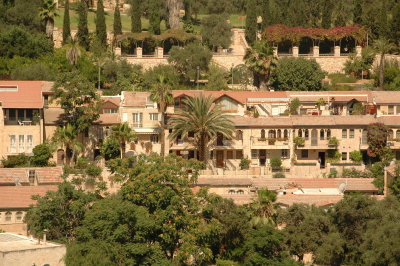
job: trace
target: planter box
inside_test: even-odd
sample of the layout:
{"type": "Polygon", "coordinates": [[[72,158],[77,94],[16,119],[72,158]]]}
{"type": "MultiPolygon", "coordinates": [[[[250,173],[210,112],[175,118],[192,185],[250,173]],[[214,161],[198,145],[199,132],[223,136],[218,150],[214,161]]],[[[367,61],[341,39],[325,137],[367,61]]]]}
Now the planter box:
{"type": "Polygon", "coordinates": [[[363,164],[359,163],[361,164],[353,163],[331,163],[331,166],[360,166],[363,164]]]}

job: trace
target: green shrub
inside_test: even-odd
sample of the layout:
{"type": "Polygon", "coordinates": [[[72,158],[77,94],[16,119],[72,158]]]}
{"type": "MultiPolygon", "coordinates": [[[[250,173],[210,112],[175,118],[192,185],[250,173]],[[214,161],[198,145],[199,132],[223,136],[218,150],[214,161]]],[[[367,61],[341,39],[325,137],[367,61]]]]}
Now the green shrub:
{"type": "Polygon", "coordinates": [[[298,108],[299,108],[301,104],[299,98],[296,98],[292,100],[289,105],[289,110],[292,115],[298,114],[298,108]]]}
{"type": "Polygon", "coordinates": [[[336,178],[338,173],[336,170],[334,170],[330,172],[328,176],[328,178],[336,178]]]}
{"type": "Polygon", "coordinates": [[[14,80],[54,80],[55,76],[53,72],[49,69],[49,67],[42,63],[35,63],[30,65],[15,69],[11,72],[11,78],[14,80]]]}
{"type": "Polygon", "coordinates": [[[369,176],[364,173],[364,172],[356,170],[357,169],[353,168],[351,169],[343,169],[342,176],[344,178],[365,178],[369,176]]]}
{"type": "Polygon", "coordinates": [[[297,146],[301,146],[305,144],[305,138],[297,136],[298,137],[295,137],[293,141],[294,141],[294,142],[297,146]]]}
{"type": "Polygon", "coordinates": [[[328,151],[328,157],[327,162],[330,163],[335,163],[340,161],[341,157],[341,153],[337,150],[331,150],[333,149],[329,150],[328,151]]]}
{"type": "Polygon", "coordinates": [[[273,178],[285,178],[285,175],[283,173],[279,172],[277,174],[276,172],[273,176],[273,178]]]}
{"type": "Polygon", "coordinates": [[[100,167],[93,164],[89,164],[86,169],[86,174],[90,177],[97,177],[101,175],[102,169],[100,167]]]}
{"type": "Polygon", "coordinates": [[[231,260],[228,260],[216,259],[216,265],[219,266],[235,266],[240,265],[239,263],[231,260]]]}
{"type": "Polygon", "coordinates": [[[87,158],[81,157],[79,159],[78,157],[77,163],[77,167],[80,169],[86,169],[88,166],[88,162],[87,158]]]}
{"type": "Polygon", "coordinates": [[[358,163],[360,163],[362,161],[363,157],[361,151],[357,150],[353,150],[355,151],[350,152],[350,158],[353,162],[358,163]]]}
{"type": "Polygon", "coordinates": [[[249,167],[251,162],[252,161],[247,158],[242,157],[242,158],[239,165],[241,169],[241,170],[245,170],[249,169],[249,167]]]}
{"type": "Polygon", "coordinates": [[[28,166],[29,161],[29,157],[27,156],[23,153],[22,153],[18,155],[8,156],[8,158],[6,159],[2,159],[1,161],[4,168],[8,168],[23,167],[28,166]]]}
{"type": "Polygon", "coordinates": [[[270,160],[271,167],[274,169],[280,169],[280,168],[282,164],[282,162],[280,158],[278,157],[272,157],[270,160]]]}
{"type": "Polygon", "coordinates": [[[30,161],[33,166],[38,166],[42,167],[44,166],[48,166],[49,160],[49,159],[53,157],[51,149],[49,144],[48,143],[44,143],[38,145],[33,148],[33,152],[34,156],[30,159],[32,160],[30,161]]]}
{"type": "Polygon", "coordinates": [[[335,137],[330,137],[328,143],[328,145],[335,146],[337,147],[339,144],[339,140],[335,137]]]}
{"type": "Polygon", "coordinates": [[[104,155],[105,160],[108,160],[118,158],[120,155],[120,143],[116,139],[112,137],[108,137],[104,142],[100,149],[102,154],[104,155]]]}

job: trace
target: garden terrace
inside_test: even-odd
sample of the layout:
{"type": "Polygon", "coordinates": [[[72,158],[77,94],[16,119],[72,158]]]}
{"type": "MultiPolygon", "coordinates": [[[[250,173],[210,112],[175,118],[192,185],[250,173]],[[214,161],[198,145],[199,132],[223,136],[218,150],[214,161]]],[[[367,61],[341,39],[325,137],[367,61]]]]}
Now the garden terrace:
{"type": "MultiPolygon", "coordinates": [[[[365,45],[367,33],[363,27],[359,25],[352,25],[341,27],[336,27],[328,29],[295,27],[291,28],[284,25],[272,25],[274,26],[267,27],[263,33],[262,36],[271,46],[276,47],[276,53],[282,53],[279,55],[294,56],[339,56],[347,54],[353,51],[355,47],[365,45]]],[[[357,54],[361,52],[358,50],[357,54]]]]}

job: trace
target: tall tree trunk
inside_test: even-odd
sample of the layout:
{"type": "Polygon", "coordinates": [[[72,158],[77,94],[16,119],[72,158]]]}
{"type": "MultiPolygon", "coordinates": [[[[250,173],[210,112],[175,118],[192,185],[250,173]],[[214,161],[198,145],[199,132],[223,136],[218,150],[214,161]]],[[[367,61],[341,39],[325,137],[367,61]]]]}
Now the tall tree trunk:
{"type": "Polygon", "coordinates": [[[262,91],[267,91],[268,87],[268,85],[267,76],[265,75],[260,75],[259,78],[259,90],[262,91]]]}
{"type": "Polygon", "coordinates": [[[126,146],[125,148],[125,142],[121,142],[121,159],[124,159],[125,157],[125,150],[126,146]]]}
{"type": "Polygon", "coordinates": [[[165,119],[164,121],[165,117],[165,112],[162,112],[161,115],[162,116],[161,119],[160,123],[161,125],[161,132],[160,136],[161,142],[161,149],[160,154],[161,156],[165,156],[165,119]]]}
{"type": "Polygon", "coordinates": [[[65,148],[66,152],[65,150],[65,154],[66,162],[67,166],[70,166],[70,150],[69,145],[66,145],[65,148]]]}
{"type": "Polygon", "coordinates": [[[384,58],[385,56],[383,52],[381,55],[380,61],[380,65],[379,69],[380,67],[379,80],[379,85],[380,89],[383,89],[384,81],[384,58]]]}
{"type": "Polygon", "coordinates": [[[178,29],[180,28],[179,13],[181,6],[181,0],[168,0],[167,5],[168,5],[169,19],[169,24],[171,29],[178,29]]]}
{"type": "Polygon", "coordinates": [[[47,37],[51,40],[53,40],[54,23],[51,19],[47,19],[46,24],[46,33],[47,37]]]}
{"type": "Polygon", "coordinates": [[[199,149],[199,161],[204,163],[204,164],[206,168],[206,143],[206,139],[204,135],[204,133],[202,133],[200,137],[198,151],[199,149]]]}

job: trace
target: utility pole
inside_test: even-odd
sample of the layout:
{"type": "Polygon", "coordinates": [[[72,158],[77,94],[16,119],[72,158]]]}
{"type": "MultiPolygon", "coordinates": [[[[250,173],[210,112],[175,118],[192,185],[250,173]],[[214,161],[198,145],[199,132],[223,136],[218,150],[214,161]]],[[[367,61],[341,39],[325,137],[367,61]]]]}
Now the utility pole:
{"type": "Polygon", "coordinates": [[[199,90],[199,66],[197,66],[197,90],[199,90]]]}
{"type": "Polygon", "coordinates": [[[234,63],[232,63],[231,71],[232,79],[232,90],[234,88],[234,84],[233,86],[234,80],[234,63]]]}

